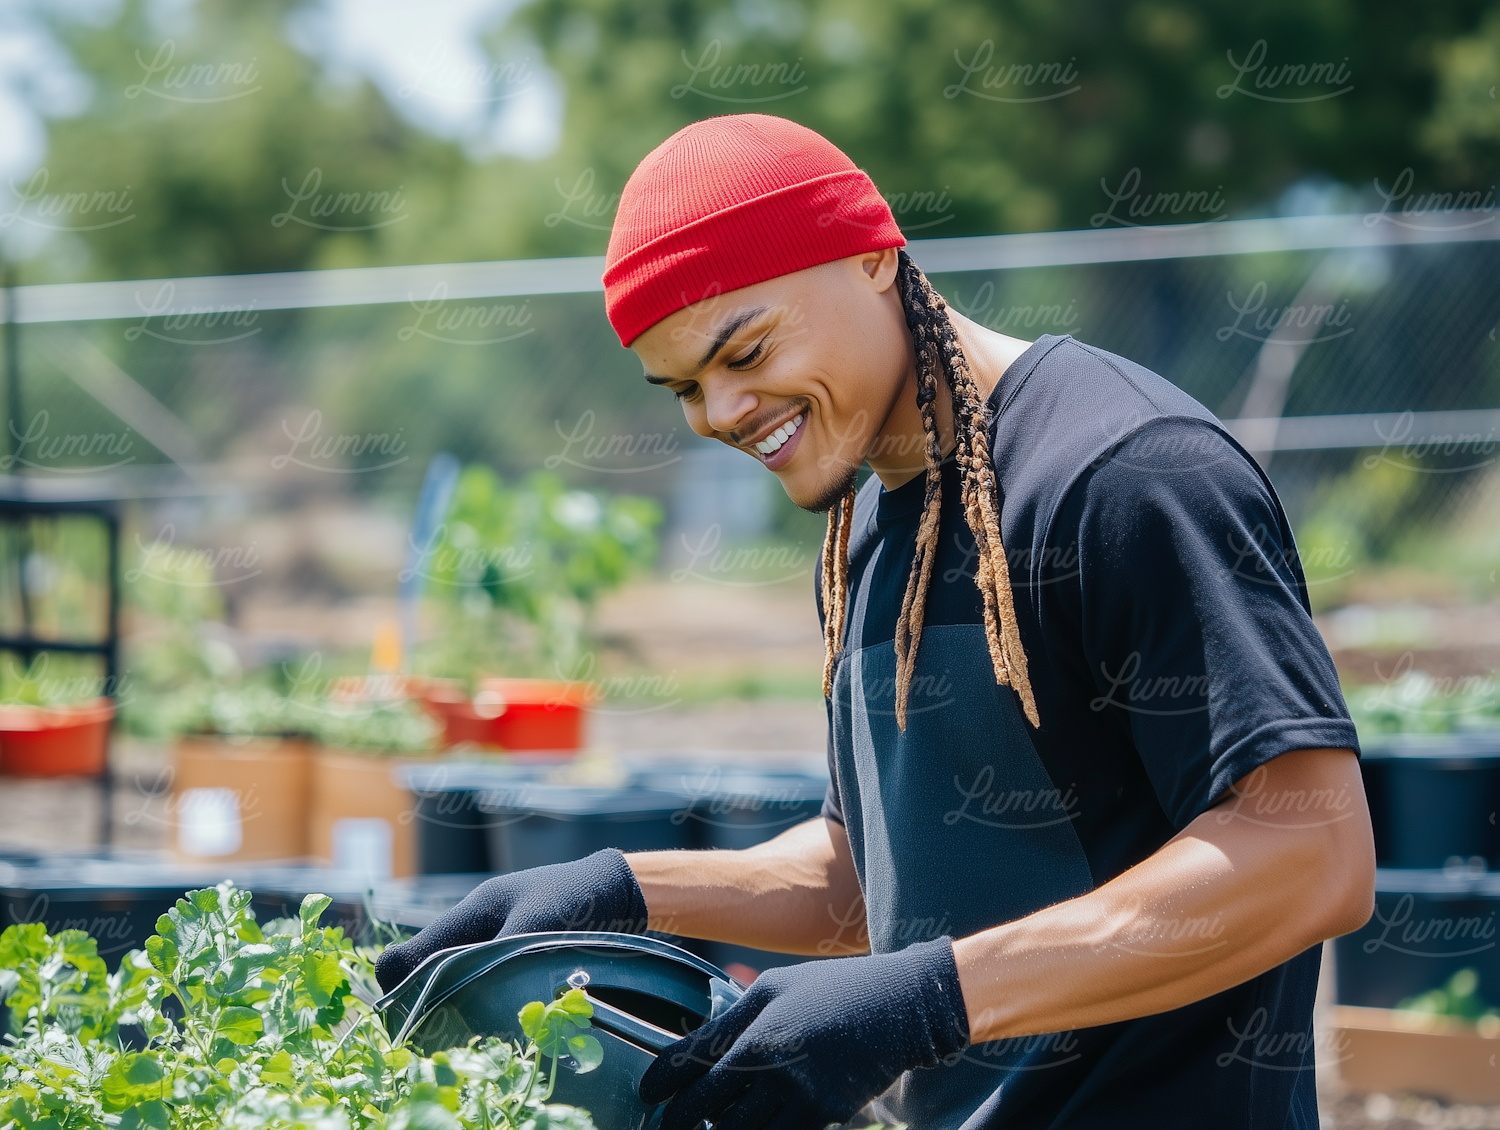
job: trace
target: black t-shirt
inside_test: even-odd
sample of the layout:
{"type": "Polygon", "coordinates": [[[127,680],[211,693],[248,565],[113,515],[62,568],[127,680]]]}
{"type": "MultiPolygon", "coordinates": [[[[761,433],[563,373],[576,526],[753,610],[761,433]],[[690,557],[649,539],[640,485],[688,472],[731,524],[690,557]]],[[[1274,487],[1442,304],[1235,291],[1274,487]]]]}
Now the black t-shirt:
{"type": "MultiPolygon", "coordinates": [[[[986,644],[972,538],[962,515],[957,470],[945,464],[939,544],[903,733],[895,725],[893,638],[914,550],[923,476],[889,492],[874,477],[859,491],[850,546],[850,613],[829,707],[831,786],[824,813],[846,825],[867,905],[868,945],[884,953],[930,937],[967,935],[1086,893],[1153,853],[1260,764],[1296,748],[1358,747],[1331,659],[1311,620],[1291,530],[1269,480],[1204,407],[1153,372],[1067,337],[1042,337],[1009,368],[990,397],[992,451],[1002,494],[1001,530],[1041,728],[1030,728],[1011,689],[996,685],[986,644]]],[[[975,1045],[955,1064],[908,1074],[884,1098],[885,1114],[926,1130],[963,1127],[1315,1127],[1312,1015],[1320,946],[1249,982],[1174,1012],[1098,1028],[975,1045]]],[[[1131,948],[1181,953],[1188,938],[1219,945],[1224,926],[1209,920],[1164,924],[1159,938],[1135,939],[1131,948]]]]}

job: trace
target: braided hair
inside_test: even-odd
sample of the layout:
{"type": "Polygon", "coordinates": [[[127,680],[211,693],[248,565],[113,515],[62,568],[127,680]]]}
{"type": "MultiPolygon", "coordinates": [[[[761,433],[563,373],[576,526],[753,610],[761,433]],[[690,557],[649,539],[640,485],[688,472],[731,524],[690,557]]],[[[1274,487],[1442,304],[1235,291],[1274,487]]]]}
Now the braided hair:
{"type": "MultiPolygon", "coordinates": [[[[900,251],[897,282],[906,319],[915,346],[918,402],[925,434],[925,493],[914,558],[895,631],[897,723],[904,731],[910,687],[922,633],[924,613],[937,547],[941,506],[941,446],[934,408],[941,376],[951,394],[956,445],[954,455],[962,477],[961,503],[977,549],[976,583],[982,595],[986,639],[997,683],[1013,687],[1032,726],[1040,726],[1017,626],[1007,560],[1000,536],[1000,500],[988,442],[989,415],[947,312],[947,305],[905,250],[900,251]]],[[[848,590],[848,547],[856,491],[853,485],[828,514],[828,528],[822,551],[822,592],[825,621],[824,695],[831,696],[834,661],[842,647],[848,590]]]]}

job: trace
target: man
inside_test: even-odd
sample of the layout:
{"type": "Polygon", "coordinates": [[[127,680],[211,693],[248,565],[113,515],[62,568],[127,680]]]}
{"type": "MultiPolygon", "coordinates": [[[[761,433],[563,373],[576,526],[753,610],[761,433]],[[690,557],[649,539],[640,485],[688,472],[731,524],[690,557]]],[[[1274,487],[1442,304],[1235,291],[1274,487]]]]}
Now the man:
{"type": "Polygon", "coordinates": [[[1207,410],[1154,373],[1065,337],[1018,342],[957,315],[931,289],[870,180],[824,138],[782,119],[748,114],[695,123],[645,158],[623,191],[604,274],[608,316],[653,383],[675,392],[693,429],[759,458],[797,504],[830,516],[817,582],[825,627],[832,786],[821,818],[746,852],[601,854],[491,880],[418,938],[385,954],[379,972],[388,986],[441,947],[529,930],[671,922],[674,932],[795,953],[826,954],[863,898],[870,953],[766,972],[736,1007],[658,1058],[640,1086],[647,1101],[665,1101],[664,1130],[823,1127],[862,1110],[917,1127],[1315,1127],[1311,1015],[1322,940],[1362,926],[1373,907],[1373,847],[1350,723],[1331,661],[1310,619],[1290,528],[1268,480],[1207,410]]]}

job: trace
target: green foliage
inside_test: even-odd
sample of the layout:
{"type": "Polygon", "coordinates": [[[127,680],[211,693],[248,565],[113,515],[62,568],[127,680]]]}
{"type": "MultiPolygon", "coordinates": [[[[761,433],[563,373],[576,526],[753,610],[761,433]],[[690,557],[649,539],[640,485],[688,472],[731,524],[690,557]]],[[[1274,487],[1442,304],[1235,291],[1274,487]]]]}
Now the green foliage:
{"type": "Polygon", "coordinates": [[[306,720],[309,731],[325,746],[371,752],[390,753],[427,751],[435,747],[441,727],[433,718],[416,704],[408,702],[339,705],[329,703],[309,704],[297,713],[306,720]]]}
{"type": "Polygon", "coordinates": [[[1353,718],[1362,734],[1430,733],[1455,733],[1500,728],[1500,678],[1495,674],[1439,679],[1420,671],[1408,671],[1392,682],[1358,687],[1349,691],[1346,697],[1353,718]]]}
{"type": "Polygon", "coordinates": [[[577,654],[589,611],[600,596],[650,564],[656,553],[655,529],[661,521],[661,508],[653,499],[567,489],[557,476],[539,471],[511,489],[489,468],[477,465],[464,469],[445,522],[424,565],[429,595],[456,607],[458,613],[438,644],[420,657],[429,674],[470,678],[480,669],[519,663],[552,675],[546,664],[570,665],[577,654]]]}
{"type": "Polygon", "coordinates": [[[1396,1005],[1397,1009],[1429,1015],[1476,1021],[1492,1018],[1500,1019],[1500,1011],[1487,1004],[1478,994],[1479,976],[1474,968],[1465,968],[1457,972],[1442,986],[1403,1000],[1396,1005]]]}
{"type": "MultiPolygon", "coordinates": [[[[0,653],[0,703],[39,706],[57,706],[89,702],[114,690],[102,674],[103,664],[99,657],[61,652],[43,652],[36,654],[28,665],[23,666],[13,653],[0,653]]],[[[122,684],[118,691],[128,693],[131,687],[122,684]]]]}
{"type": "Polygon", "coordinates": [[[571,993],[551,1004],[533,1003],[524,1012],[525,1049],[491,1038],[424,1058],[391,1043],[378,1017],[354,987],[373,985],[373,950],[355,948],[340,929],[317,925],[331,899],[307,895],[297,917],[260,926],[250,911],[251,894],[227,884],[187,893],[160,921],[145,950],[129,953],[116,973],[108,975],[91,938],[76,930],[49,937],[40,923],[11,926],[0,937],[0,997],[9,1007],[12,1033],[0,1053],[0,1124],[31,1130],[188,1130],[308,1127],[330,1130],[538,1130],[589,1130],[593,1123],[582,1110],[547,1104],[559,1068],[583,1071],[598,1065],[597,1042],[585,1032],[592,1007],[571,993]],[[121,1040],[120,1025],[136,1025],[146,1036],[145,1047],[131,1051],[121,1040]]]}

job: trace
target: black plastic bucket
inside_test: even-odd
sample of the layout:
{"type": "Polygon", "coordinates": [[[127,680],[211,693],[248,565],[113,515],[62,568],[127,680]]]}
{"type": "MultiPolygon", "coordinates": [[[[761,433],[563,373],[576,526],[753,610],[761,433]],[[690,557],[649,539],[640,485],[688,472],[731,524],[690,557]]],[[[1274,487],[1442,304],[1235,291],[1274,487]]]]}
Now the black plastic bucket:
{"type": "Polygon", "coordinates": [[[745,770],[713,765],[698,765],[641,774],[637,779],[644,786],[666,791],[679,798],[682,820],[691,824],[691,836],[695,846],[740,851],[774,838],[781,833],[820,814],[828,783],[826,775],[778,771],[745,770]]]}
{"type": "Polygon", "coordinates": [[[638,787],[600,788],[527,784],[480,793],[477,808],[485,815],[491,868],[500,873],[577,859],[611,846],[625,852],[678,849],[694,846],[681,800],[670,793],[638,787]]]}
{"type": "Polygon", "coordinates": [[[1492,734],[1404,735],[1378,739],[1365,745],[1361,766],[1374,832],[1378,867],[1437,869],[1482,860],[1488,869],[1500,869],[1500,731],[1492,734]]]}
{"type": "Polygon", "coordinates": [[[500,869],[491,857],[488,827],[491,817],[479,808],[479,798],[487,791],[503,790],[517,784],[536,781],[538,769],[524,766],[451,764],[409,766],[400,773],[400,782],[414,794],[418,866],[420,874],[492,873],[500,869]]]}
{"type": "Polygon", "coordinates": [[[559,1065],[553,1100],[586,1107],[601,1130],[635,1130],[656,1125],[661,1110],[644,1106],[638,1095],[638,1083],[655,1056],[709,1019],[722,1015],[741,996],[741,989],[715,967],[692,954],[650,938],[617,934],[572,932],[523,935],[436,953],[377,1004],[393,1037],[404,1037],[417,1049],[427,1054],[486,1035],[519,1040],[517,1013],[530,1000],[550,1000],[568,988],[580,988],[591,998],[593,1033],[603,1049],[602,1061],[595,1070],[576,1074],[567,1063],[559,1065]]]}
{"type": "Polygon", "coordinates": [[[1389,1009],[1405,999],[1441,985],[1462,968],[1473,968],[1479,975],[1478,995],[1491,1005],[1500,1005],[1500,875],[1446,870],[1377,870],[1375,912],[1364,928],[1335,940],[1337,999],[1340,1004],[1389,1009]]]}

